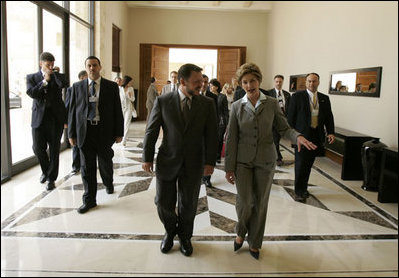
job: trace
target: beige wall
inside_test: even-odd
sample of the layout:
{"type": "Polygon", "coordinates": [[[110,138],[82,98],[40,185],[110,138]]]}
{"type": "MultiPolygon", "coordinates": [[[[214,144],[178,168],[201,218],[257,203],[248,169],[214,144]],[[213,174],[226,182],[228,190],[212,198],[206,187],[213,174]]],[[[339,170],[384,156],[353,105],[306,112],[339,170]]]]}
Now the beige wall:
{"type": "Polygon", "coordinates": [[[113,24],[122,30],[121,33],[121,37],[120,62],[122,74],[128,74],[126,70],[128,62],[127,51],[128,29],[128,7],[124,1],[95,1],[95,55],[101,60],[102,66],[102,76],[108,79],[112,79],[112,26],[113,24]]]}
{"type": "Polygon", "coordinates": [[[259,64],[261,69],[265,69],[267,65],[264,55],[264,50],[267,43],[265,32],[255,32],[254,30],[265,30],[267,15],[259,13],[224,12],[208,11],[176,10],[135,8],[130,8],[129,17],[129,38],[128,42],[129,56],[128,72],[132,73],[136,81],[133,85],[138,89],[139,73],[139,43],[179,44],[206,45],[216,45],[247,46],[247,61],[253,61],[259,64]]]}
{"type": "Polygon", "coordinates": [[[289,75],[307,73],[313,71],[318,72],[321,77],[320,91],[326,93],[329,85],[329,73],[333,71],[367,67],[383,66],[380,98],[329,95],[332,105],[336,126],[373,136],[380,137],[383,142],[389,146],[398,147],[398,16],[398,2],[341,2],[276,2],[268,19],[267,30],[270,46],[264,59],[270,70],[267,75],[281,73],[287,77],[284,86],[288,90],[289,75]]]}

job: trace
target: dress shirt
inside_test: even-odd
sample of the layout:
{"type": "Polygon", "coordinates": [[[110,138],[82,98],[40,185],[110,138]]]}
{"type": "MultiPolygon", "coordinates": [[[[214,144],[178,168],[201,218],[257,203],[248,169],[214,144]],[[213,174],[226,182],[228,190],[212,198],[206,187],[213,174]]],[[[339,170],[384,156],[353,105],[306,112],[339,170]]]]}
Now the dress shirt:
{"type": "MultiPolygon", "coordinates": [[[[100,92],[100,88],[101,76],[96,80],[94,80],[96,82],[95,87],[95,96],[97,97],[96,108],[96,115],[94,119],[92,120],[99,121],[100,121],[100,117],[98,108],[99,102],[100,92]]],[[[89,77],[88,80],[88,90],[90,90],[90,85],[93,80],[91,80],[89,77]]]]}
{"type": "Polygon", "coordinates": [[[261,103],[261,99],[262,100],[266,99],[266,97],[263,93],[259,92],[260,94],[260,96],[254,108],[254,106],[253,106],[251,101],[248,100],[247,94],[246,93],[242,99],[242,103],[247,103],[247,101],[250,105],[249,108],[255,113],[257,108],[258,108],[261,103]]]}
{"type": "Polygon", "coordinates": [[[191,108],[192,100],[192,96],[187,96],[186,97],[183,93],[179,88],[178,90],[180,101],[180,105],[181,111],[183,111],[184,99],[187,97],[190,99],[189,105],[188,103],[190,110],[191,108]]]}

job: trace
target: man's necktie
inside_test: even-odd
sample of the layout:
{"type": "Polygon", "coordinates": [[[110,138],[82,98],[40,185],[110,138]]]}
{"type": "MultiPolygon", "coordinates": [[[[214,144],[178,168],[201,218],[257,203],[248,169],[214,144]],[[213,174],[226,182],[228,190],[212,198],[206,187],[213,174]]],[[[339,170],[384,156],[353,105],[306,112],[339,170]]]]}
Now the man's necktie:
{"type": "Polygon", "coordinates": [[[171,86],[171,91],[174,92],[175,90],[175,85],[173,83],[171,86]]]}
{"type": "Polygon", "coordinates": [[[311,126],[312,128],[316,128],[318,125],[318,115],[314,115],[313,111],[317,109],[317,102],[316,93],[313,94],[312,109],[311,126]]]}
{"type": "Polygon", "coordinates": [[[278,101],[281,109],[284,114],[285,114],[285,111],[283,99],[281,93],[280,89],[278,92],[278,101]]]}
{"type": "Polygon", "coordinates": [[[189,108],[190,103],[190,99],[188,97],[185,97],[184,101],[183,99],[183,111],[182,109],[184,123],[185,125],[188,124],[189,119],[189,115],[190,107],[189,108]]]}
{"type": "Polygon", "coordinates": [[[95,118],[96,114],[96,102],[91,102],[90,99],[91,97],[95,97],[96,94],[95,87],[96,82],[94,81],[92,81],[91,85],[90,83],[89,94],[89,99],[88,114],[88,118],[89,120],[93,120],[95,118]]]}

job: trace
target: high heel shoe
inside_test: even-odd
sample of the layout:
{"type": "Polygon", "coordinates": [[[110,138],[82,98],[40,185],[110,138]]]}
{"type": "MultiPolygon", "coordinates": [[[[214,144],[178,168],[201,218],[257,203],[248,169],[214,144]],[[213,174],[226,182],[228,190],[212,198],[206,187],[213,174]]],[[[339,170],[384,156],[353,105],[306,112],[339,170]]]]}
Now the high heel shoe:
{"type": "Polygon", "coordinates": [[[260,254],[259,250],[257,251],[253,251],[250,249],[249,248],[250,255],[257,260],[259,259],[259,252],[260,254]]]}
{"type": "Polygon", "coordinates": [[[234,243],[234,251],[236,251],[240,249],[243,245],[244,239],[241,243],[237,243],[235,238],[234,243]]]}

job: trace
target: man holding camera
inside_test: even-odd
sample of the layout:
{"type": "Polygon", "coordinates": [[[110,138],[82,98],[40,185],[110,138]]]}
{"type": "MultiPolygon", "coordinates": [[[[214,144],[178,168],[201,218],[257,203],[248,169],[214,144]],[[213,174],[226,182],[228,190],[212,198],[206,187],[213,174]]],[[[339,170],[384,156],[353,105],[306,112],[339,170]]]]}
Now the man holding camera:
{"type": "Polygon", "coordinates": [[[33,142],[33,150],[39,161],[42,171],[42,175],[40,178],[40,183],[48,182],[46,189],[51,190],[55,188],[55,180],[58,178],[60,142],[64,127],[67,121],[67,117],[65,105],[62,99],[62,89],[69,86],[68,82],[63,74],[54,69],[54,64],[55,58],[50,52],[43,52],[40,56],[40,72],[27,75],[27,94],[33,99],[32,108],[32,118],[31,122],[33,142]],[[47,146],[49,149],[49,156],[47,153],[47,146]]]}

